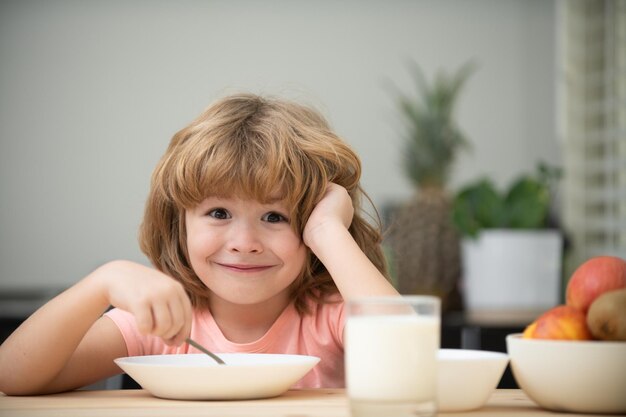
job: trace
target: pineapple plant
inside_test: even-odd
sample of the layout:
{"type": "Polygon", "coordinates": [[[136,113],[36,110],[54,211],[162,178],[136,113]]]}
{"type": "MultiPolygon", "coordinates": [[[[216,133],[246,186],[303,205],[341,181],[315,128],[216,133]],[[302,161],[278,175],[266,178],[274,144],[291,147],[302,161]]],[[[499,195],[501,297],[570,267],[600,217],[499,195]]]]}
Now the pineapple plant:
{"type": "Polygon", "coordinates": [[[403,134],[405,141],[403,167],[406,174],[417,189],[412,199],[395,209],[391,217],[387,238],[391,254],[392,269],[395,274],[395,285],[401,294],[431,294],[440,296],[443,310],[456,310],[462,307],[458,286],[461,270],[459,235],[452,221],[452,200],[446,189],[452,165],[459,150],[468,146],[468,141],[455,122],[454,115],[455,104],[462,87],[474,68],[472,63],[465,64],[452,75],[440,70],[430,84],[418,64],[413,63],[411,67],[418,93],[416,98],[396,91],[397,101],[403,123],[403,134]]]}

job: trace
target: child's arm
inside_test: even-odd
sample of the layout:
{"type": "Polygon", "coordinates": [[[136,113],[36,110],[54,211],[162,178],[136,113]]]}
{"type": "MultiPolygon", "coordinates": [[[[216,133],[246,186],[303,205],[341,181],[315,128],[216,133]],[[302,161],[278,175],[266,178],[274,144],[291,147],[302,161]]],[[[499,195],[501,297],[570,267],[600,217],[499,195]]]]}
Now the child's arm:
{"type": "Polygon", "coordinates": [[[324,196],[314,209],[304,229],[303,238],[305,243],[325,266],[336,284],[344,300],[362,296],[397,295],[398,293],[388,280],[377,269],[358,246],[348,230],[353,218],[354,211],[350,197],[345,188],[331,182],[324,196]]]}
{"type": "Polygon", "coordinates": [[[134,314],[141,332],[163,337],[170,344],[181,344],[188,335],[191,324],[191,306],[188,298],[179,283],[157,271],[138,264],[124,261],[115,261],[102,266],[72,287],[50,301],[23,323],[0,347],[0,391],[15,395],[38,394],[62,391],[77,388],[120,372],[112,359],[127,355],[126,345],[119,330],[109,318],[101,316],[109,305],[117,306],[134,314]]]}

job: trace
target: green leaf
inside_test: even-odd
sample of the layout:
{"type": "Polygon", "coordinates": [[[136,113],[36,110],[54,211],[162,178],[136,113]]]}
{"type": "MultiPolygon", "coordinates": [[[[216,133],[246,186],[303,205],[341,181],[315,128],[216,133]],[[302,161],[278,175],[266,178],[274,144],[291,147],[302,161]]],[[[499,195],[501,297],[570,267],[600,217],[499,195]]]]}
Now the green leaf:
{"type": "Polygon", "coordinates": [[[475,237],[481,229],[501,227],[504,219],[504,203],[491,181],[486,178],[476,183],[467,186],[458,193],[453,203],[453,222],[463,235],[475,237]]]}
{"type": "Polygon", "coordinates": [[[458,192],[453,202],[453,222],[462,235],[473,237],[477,235],[481,229],[491,228],[536,229],[547,227],[551,199],[552,183],[560,177],[561,173],[560,168],[550,167],[545,164],[539,164],[536,176],[525,175],[514,181],[504,196],[498,193],[491,181],[486,179],[471,184],[465,187],[458,192]]]}
{"type": "Polygon", "coordinates": [[[527,176],[521,178],[514,183],[510,189],[504,200],[505,210],[506,215],[505,226],[509,228],[516,228],[533,229],[545,227],[550,202],[549,195],[549,191],[546,184],[533,178],[527,176]]]}

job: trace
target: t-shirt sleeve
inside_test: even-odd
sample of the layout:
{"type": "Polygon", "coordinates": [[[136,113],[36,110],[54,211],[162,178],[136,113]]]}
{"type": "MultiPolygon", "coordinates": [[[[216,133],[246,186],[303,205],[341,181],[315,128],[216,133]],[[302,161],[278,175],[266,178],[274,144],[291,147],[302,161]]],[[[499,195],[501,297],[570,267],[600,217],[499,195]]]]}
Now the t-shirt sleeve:
{"type": "Polygon", "coordinates": [[[140,356],[145,354],[144,347],[141,341],[143,336],[138,332],[134,316],[130,313],[117,308],[114,308],[104,314],[116,324],[122,335],[127,348],[128,356],[140,356]]]}
{"type": "Polygon", "coordinates": [[[322,309],[324,318],[323,317],[323,322],[327,323],[327,325],[335,342],[339,346],[343,346],[343,337],[345,322],[345,304],[340,297],[329,300],[330,302],[324,304],[322,309]]]}
{"type": "Polygon", "coordinates": [[[337,339],[341,345],[342,346],[344,345],[343,338],[345,326],[345,303],[343,302],[342,301],[338,307],[337,316],[337,339]]]}

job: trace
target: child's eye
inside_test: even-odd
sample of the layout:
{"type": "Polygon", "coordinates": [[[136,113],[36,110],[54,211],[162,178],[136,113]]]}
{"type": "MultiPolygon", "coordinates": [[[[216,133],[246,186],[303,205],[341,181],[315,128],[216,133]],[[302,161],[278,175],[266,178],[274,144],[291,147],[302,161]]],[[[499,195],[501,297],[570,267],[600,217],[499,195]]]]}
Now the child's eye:
{"type": "Polygon", "coordinates": [[[225,209],[221,208],[211,209],[207,214],[207,215],[216,219],[228,219],[231,217],[229,212],[225,209]]]}
{"type": "Polygon", "coordinates": [[[265,214],[262,219],[270,223],[287,222],[288,220],[287,218],[279,213],[275,212],[270,212],[266,214],[265,214]]]}

